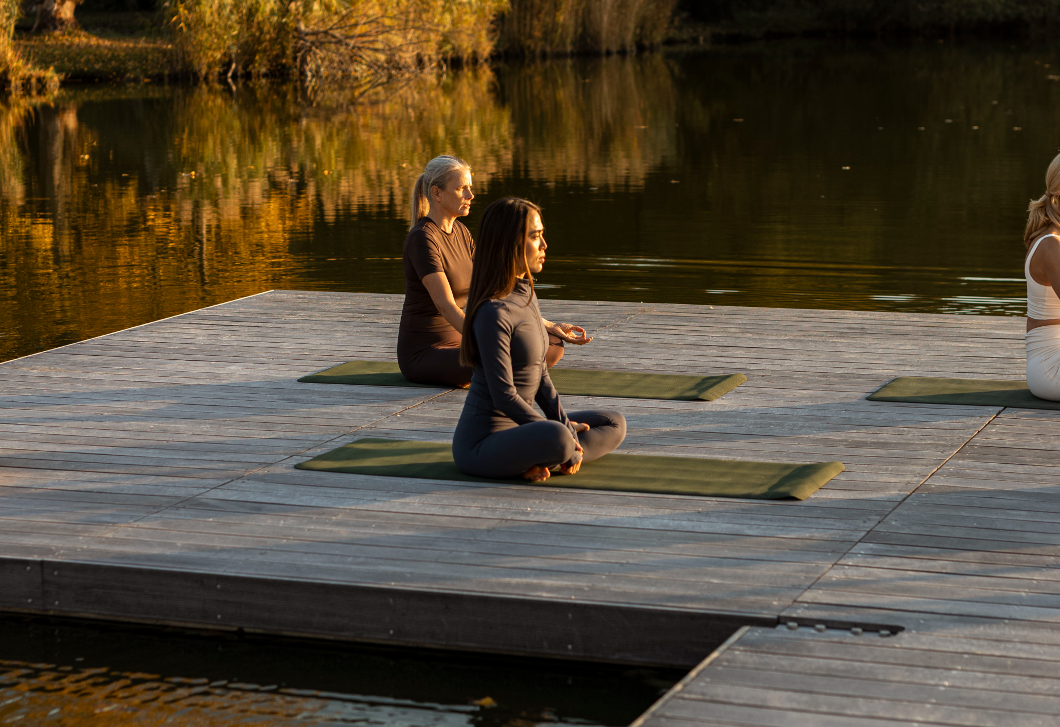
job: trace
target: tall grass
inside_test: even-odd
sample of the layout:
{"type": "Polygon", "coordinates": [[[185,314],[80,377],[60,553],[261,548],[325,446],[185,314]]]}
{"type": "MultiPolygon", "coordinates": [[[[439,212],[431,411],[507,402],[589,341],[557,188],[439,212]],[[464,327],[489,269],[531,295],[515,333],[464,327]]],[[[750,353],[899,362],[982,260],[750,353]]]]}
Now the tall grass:
{"type": "Polygon", "coordinates": [[[0,0],[0,56],[4,56],[11,51],[11,45],[15,24],[19,16],[20,4],[20,0],[0,0]]]}
{"type": "Polygon", "coordinates": [[[20,0],[0,0],[0,88],[9,86],[12,72],[17,61],[17,57],[12,43],[15,24],[19,16],[20,0]]]}
{"type": "Polygon", "coordinates": [[[20,14],[21,0],[0,0],[0,92],[6,91],[14,95],[18,95],[54,92],[58,88],[60,77],[52,69],[44,70],[36,68],[18,53],[13,44],[13,37],[16,23],[20,14]]]}
{"type": "Polygon", "coordinates": [[[498,18],[501,50],[515,54],[534,55],[555,53],[596,52],[603,53],[633,50],[639,46],[652,46],[660,43],[669,26],[677,0],[511,0],[511,11],[498,18]]]}
{"type": "Polygon", "coordinates": [[[179,62],[183,69],[199,76],[230,75],[379,76],[405,72],[455,57],[467,60],[488,58],[493,48],[492,19],[508,7],[505,0],[177,0],[172,20],[179,62]]]}

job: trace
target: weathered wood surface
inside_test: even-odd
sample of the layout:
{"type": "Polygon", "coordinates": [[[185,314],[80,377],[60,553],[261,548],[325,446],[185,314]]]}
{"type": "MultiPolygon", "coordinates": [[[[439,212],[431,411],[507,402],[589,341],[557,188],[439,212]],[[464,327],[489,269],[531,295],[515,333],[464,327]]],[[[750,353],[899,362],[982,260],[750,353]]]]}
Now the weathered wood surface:
{"type": "Polygon", "coordinates": [[[543,300],[544,315],[585,325],[597,338],[588,346],[569,348],[562,366],[684,373],[745,373],[750,381],[714,403],[566,397],[567,409],[613,405],[627,414],[630,433],[622,452],[790,461],[842,460],[848,469],[806,502],[766,502],[352,476],[294,470],[293,464],[365,435],[447,441],[465,396],[462,391],[298,384],[297,377],[355,358],[392,359],[400,296],[274,291],[0,365],[0,608],[192,623],[380,641],[639,662],[694,664],[740,623],[757,624],[647,718],[646,724],[1056,724],[1056,623],[1060,614],[1060,498],[1056,491],[1060,418],[1055,412],[868,402],[863,396],[898,374],[1020,379],[1024,365],[1020,319],[543,300]],[[890,638],[811,629],[814,623],[901,626],[907,630],[890,638]],[[779,620],[804,624],[798,631],[766,628],[779,620]]]}

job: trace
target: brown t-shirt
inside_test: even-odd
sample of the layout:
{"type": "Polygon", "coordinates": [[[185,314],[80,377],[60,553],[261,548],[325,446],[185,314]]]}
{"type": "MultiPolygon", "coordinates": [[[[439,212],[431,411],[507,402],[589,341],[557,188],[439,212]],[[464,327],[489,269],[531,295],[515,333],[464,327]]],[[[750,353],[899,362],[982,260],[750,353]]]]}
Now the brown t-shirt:
{"type": "Polygon", "coordinates": [[[410,230],[404,244],[403,261],[406,283],[405,297],[400,322],[400,329],[405,331],[426,332],[456,332],[441,314],[422,282],[422,278],[432,273],[443,272],[448,280],[457,306],[463,308],[466,304],[472,273],[474,245],[470,231],[459,221],[454,221],[452,233],[447,234],[428,217],[424,217],[410,230]]]}

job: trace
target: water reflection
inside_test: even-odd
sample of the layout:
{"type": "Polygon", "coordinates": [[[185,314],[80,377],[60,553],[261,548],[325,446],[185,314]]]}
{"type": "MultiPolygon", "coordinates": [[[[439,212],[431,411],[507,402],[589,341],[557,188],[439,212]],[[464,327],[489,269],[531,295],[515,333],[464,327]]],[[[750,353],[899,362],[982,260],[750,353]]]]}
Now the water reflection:
{"type": "Polygon", "coordinates": [[[469,223],[498,195],[519,194],[543,204],[553,253],[541,281],[543,297],[1002,314],[1022,313],[1021,236],[1026,200],[1040,191],[1043,168],[1056,150],[1060,115],[1060,84],[1046,80],[1048,52],[1005,45],[874,47],[787,43],[700,53],[548,62],[426,78],[355,101],[336,89],[308,104],[294,87],[92,89],[67,91],[53,105],[0,105],[0,360],[272,288],[402,292],[400,253],[408,187],[426,158],[449,150],[472,161],[480,194],[469,223]]]}
{"type": "Polygon", "coordinates": [[[388,649],[183,632],[11,619],[0,620],[0,724],[79,726],[93,724],[150,725],[175,724],[217,727],[232,725],[358,724],[397,727],[533,727],[537,725],[625,725],[637,717],[682,675],[674,670],[643,670],[388,649]]]}

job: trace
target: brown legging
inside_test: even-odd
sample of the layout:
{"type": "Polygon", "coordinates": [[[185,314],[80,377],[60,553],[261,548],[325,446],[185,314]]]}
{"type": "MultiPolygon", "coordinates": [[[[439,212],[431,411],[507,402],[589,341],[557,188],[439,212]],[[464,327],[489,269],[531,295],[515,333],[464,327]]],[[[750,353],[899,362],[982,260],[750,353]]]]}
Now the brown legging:
{"type": "MultiPolygon", "coordinates": [[[[426,346],[416,346],[399,333],[397,354],[399,367],[403,376],[414,383],[442,385],[452,387],[465,387],[470,383],[472,372],[471,368],[461,366],[459,360],[460,342],[445,341],[426,346]]],[[[564,356],[564,342],[553,334],[549,334],[549,344],[545,359],[547,365],[550,369],[564,356]]]]}

